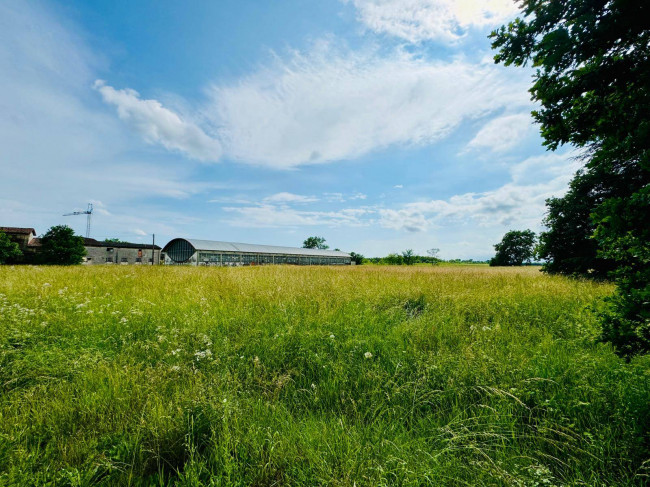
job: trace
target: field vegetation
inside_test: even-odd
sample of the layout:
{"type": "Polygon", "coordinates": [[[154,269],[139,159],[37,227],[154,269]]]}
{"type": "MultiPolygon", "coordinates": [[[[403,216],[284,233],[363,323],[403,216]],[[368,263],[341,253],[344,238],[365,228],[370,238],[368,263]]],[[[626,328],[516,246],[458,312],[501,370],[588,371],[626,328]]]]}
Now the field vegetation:
{"type": "Polygon", "coordinates": [[[600,330],[592,308],[612,291],[612,285],[541,274],[538,268],[490,268],[481,266],[191,268],[187,267],[0,267],[0,485],[443,485],[458,486],[647,485],[650,451],[650,356],[635,357],[629,363],[614,354],[610,344],[595,343],[600,330]]]}

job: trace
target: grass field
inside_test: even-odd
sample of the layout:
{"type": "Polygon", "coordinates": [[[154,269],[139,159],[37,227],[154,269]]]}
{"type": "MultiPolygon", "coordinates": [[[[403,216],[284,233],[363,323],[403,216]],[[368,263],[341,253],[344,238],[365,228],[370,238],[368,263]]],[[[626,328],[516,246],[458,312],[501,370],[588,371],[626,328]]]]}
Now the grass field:
{"type": "Polygon", "coordinates": [[[650,356],[624,363],[607,345],[594,343],[599,329],[590,308],[613,290],[610,285],[545,276],[537,268],[499,269],[476,266],[304,268],[295,267],[211,268],[97,266],[64,268],[0,267],[0,485],[502,485],[525,486],[578,485],[645,485],[649,482],[650,434],[650,356]]]}

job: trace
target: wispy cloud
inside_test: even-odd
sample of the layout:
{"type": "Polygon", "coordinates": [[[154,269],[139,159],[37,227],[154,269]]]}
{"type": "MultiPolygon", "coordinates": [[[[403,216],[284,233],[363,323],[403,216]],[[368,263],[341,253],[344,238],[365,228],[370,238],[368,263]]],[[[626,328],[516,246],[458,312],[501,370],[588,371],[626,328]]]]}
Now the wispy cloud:
{"type": "Polygon", "coordinates": [[[447,43],[454,43],[463,37],[470,28],[496,25],[505,22],[517,12],[516,3],[512,0],[343,0],[352,3],[357,10],[359,20],[372,31],[398,37],[413,43],[429,40],[441,41],[447,43]]]}
{"type": "Polygon", "coordinates": [[[494,226],[515,225],[533,227],[538,227],[545,210],[545,200],[552,196],[561,196],[566,190],[568,182],[579,166],[577,162],[569,160],[567,155],[551,154],[530,158],[511,168],[511,181],[494,190],[478,193],[467,193],[453,196],[447,200],[434,200],[414,202],[397,209],[379,209],[379,224],[387,228],[412,232],[426,231],[435,225],[452,224],[470,224],[480,226],[494,226]]]}
{"type": "Polygon", "coordinates": [[[194,124],[183,119],[178,114],[167,108],[163,107],[159,101],[152,99],[141,99],[137,91],[130,89],[116,89],[107,85],[103,80],[96,80],[93,87],[101,94],[105,103],[113,105],[117,108],[118,116],[126,122],[144,138],[147,142],[160,144],[169,150],[178,150],[191,157],[203,161],[217,161],[221,156],[222,151],[219,141],[209,136],[200,128],[194,124]]]}
{"type": "Polygon", "coordinates": [[[264,201],[271,203],[285,203],[289,204],[298,203],[309,203],[319,201],[319,198],[312,196],[308,196],[302,195],[286,192],[280,192],[264,198],[264,201]]]}
{"type": "Polygon", "coordinates": [[[465,120],[477,118],[507,107],[529,106],[525,76],[514,77],[499,67],[487,64],[476,65],[460,61],[426,60],[400,51],[384,57],[372,52],[355,52],[333,48],[329,43],[321,43],[305,53],[295,52],[286,59],[277,57],[274,64],[229,85],[215,85],[211,91],[212,104],[205,109],[218,131],[226,155],[234,160],[280,168],[351,159],[394,144],[423,145],[431,144],[446,137],[465,120]]]}
{"type": "Polygon", "coordinates": [[[487,149],[493,152],[505,152],[524,142],[528,136],[534,132],[531,115],[528,113],[521,113],[519,114],[507,115],[498,117],[490,121],[480,129],[476,135],[469,143],[467,148],[480,150],[487,149]]]}

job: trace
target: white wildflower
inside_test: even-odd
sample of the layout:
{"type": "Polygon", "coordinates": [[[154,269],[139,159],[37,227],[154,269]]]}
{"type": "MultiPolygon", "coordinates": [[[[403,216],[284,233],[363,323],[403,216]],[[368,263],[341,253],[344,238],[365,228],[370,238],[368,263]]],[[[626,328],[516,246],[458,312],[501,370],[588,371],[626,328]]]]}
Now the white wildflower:
{"type": "Polygon", "coordinates": [[[199,360],[206,358],[208,358],[212,356],[212,354],[211,350],[207,349],[206,350],[200,351],[195,352],[195,357],[199,360]]]}
{"type": "Polygon", "coordinates": [[[371,352],[368,351],[364,353],[364,357],[367,359],[371,359],[373,356],[371,352]]]}

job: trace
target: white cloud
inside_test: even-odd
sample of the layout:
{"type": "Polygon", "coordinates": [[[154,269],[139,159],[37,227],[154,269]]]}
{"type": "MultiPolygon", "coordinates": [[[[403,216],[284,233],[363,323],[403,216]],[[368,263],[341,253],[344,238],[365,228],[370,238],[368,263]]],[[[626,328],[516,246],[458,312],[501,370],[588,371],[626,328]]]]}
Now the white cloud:
{"type": "Polygon", "coordinates": [[[295,53],[287,60],[277,59],[273,66],[263,69],[232,84],[214,86],[211,91],[212,103],[205,112],[218,131],[226,155],[236,160],[280,168],[357,158],[372,151],[397,144],[422,145],[431,144],[445,137],[465,120],[481,117],[504,108],[529,106],[526,77],[493,65],[475,65],[461,61],[429,61],[401,52],[384,57],[373,53],[340,52],[325,43],[306,53],[295,53]]]}
{"type": "Polygon", "coordinates": [[[176,113],[162,106],[160,102],[152,99],[144,100],[140,98],[139,93],[131,89],[118,90],[105,84],[101,79],[94,82],[94,88],[100,92],[105,103],[116,106],[120,119],[124,120],[144,138],[148,143],[159,143],[169,150],[178,150],[193,158],[203,161],[216,161],[220,158],[222,150],[219,141],[209,136],[200,128],[194,124],[183,119],[176,113]]]}
{"type": "Polygon", "coordinates": [[[526,113],[519,113],[521,114],[507,115],[493,119],[483,126],[472,140],[468,143],[468,149],[474,149],[478,150],[487,149],[493,152],[506,152],[524,141],[528,136],[534,132],[534,128],[530,114],[526,113]]]}
{"type": "Polygon", "coordinates": [[[345,202],[345,199],[343,193],[335,192],[327,192],[323,193],[323,195],[328,202],[345,202]]]}
{"type": "Polygon", "coordinates": [[[435,226],[452,223],[458,225],[469,224],[482,227],[501,226],[539,227],[545,208],[545,199],[554,196],[560,196],[566,191],[568,182],[579,166],[576,161],[571,161],[567,155],[549,154],[542,156],[529,158],[511,168],[511,181],[495,190],[478,193],[467,193],[453,196],[447,200],[434,200],[410,203],[399,209],[381,209],[379,222],[381,226],[392,229],[413,232],[425,231],[435,226]]]}
{"type": "Polygon", "coordinates": [[[289,204],[294,203],[307,203],[314,202],[318,201],[318,198],[311,196],[307,196],[295,194],[287,192],[281,192],[264,198],[264,201],[271,203],[285,203],[289,204]]]}
{"type": "Polygon", "coordinates": [[[505,22],[516,14],[517,8],[514,0],[345,0],[351,2],[357,10],[359,20],[369,29],[377,33],[383,33],[415,43],[426,40],[435,40],[450,43],[458,41],[472,27],[496,26],[505,22]]]}
{"type": "Polygon", "coordinates": [[[399,185],[394,185],[393,188],[398,189],[403,189],[403,185],[401,184],[397,184],[399,185]]]}

